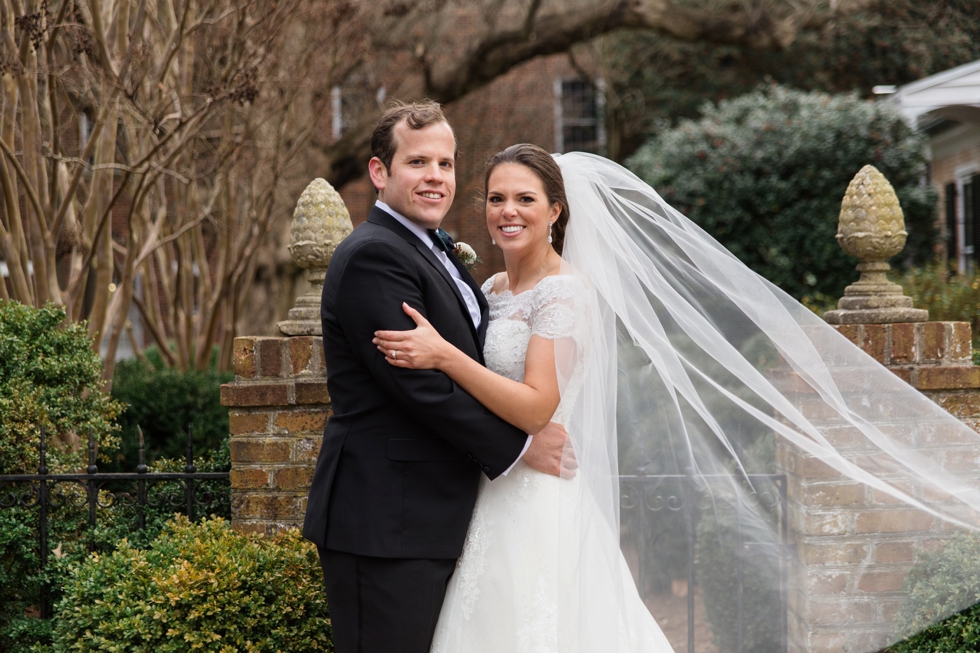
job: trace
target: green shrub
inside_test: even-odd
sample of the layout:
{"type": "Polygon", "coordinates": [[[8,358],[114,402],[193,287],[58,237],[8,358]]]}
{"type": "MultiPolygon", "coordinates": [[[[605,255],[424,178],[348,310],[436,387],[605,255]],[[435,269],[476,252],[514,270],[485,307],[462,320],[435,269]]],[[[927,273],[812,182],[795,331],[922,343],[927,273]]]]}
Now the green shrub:
{"type": "MultiPolygon", "coordinates": [[[[913,298],[913,306],[929,310],[929,320],[940,321],[966,321],[971,323],[974,339],[980,338],[980,271],[969,275],[954,274],[941,264],[933,264],[928,266],[912,268],[897,275],[895,281],[903,286],[905,294],[913,298]]],[[[979,343],[975,339],[975,349],[979,343]]]]}
{"type": "Polygon", "coordinates": [[[185,459],[188,427],[193,435],[195,457],[214,454],[228,437],[228,410],[220,405],[220,384],[232,381],[234,374],[219,372],[214,364],[207,370],[182,370],[166,367],[158,354],[151,348],[146,355],[147,360],[131,359],[117,362],[112,389],[112,396],[128,405],[119,419],[122,429],[122,443],[120,454],[108,470],[132,472],[138,463],[138,446],[137,425],[141,428],[145,438],[147,463],[162,458],[185,459]]]}
{"type": "Polygon", "coordinates": [[[861,100],[855,95],[825,95],[772,86],[704,109],[700,121],[685,120],[640,148],[627,165],[746,264],[797,298],[821,295],[839,298],[845,286],[856,279],[854,259],[844,254],[835,238],[841,201],[852,177],[867,163],[875,166],[892,182],[903,208],[909,235],[905,256],[920,262],[931,260],[937,195],[932,185],[919,183],[926,165],[926,143],[890,104],[861,100]]]}
{"type": "Polygon", "coordinates": [[[65,312],[51,305],[39,310],[13,301],[0,301],[0,473],[31,473],[37,470],[39,433],[42,425],[50,435],[48,465],[52,470],[76,470],[83,464],[84,447],[71,446],[77,436],[85,436],[92,430],[98,442],[100,453],[106,455],[119,444],[113,420],[124,406],[101,391],[103,366],[83,323],[67,323],[65,312]]]}
{"type": "MultiPolygon", "coordinates": [[[[37,508],[10,507],[0,510],[0,604],[0,651],[27,651],[34,645],[49,643],[53,621],[36,617],[43,582],[47,583],[50,601],[60,597],[67,565],[86,559],[91,550],[110,551],[123,536],[133,532],[134,522],[125,527],[86,529],[87,508],[74,510],[67,507],[72,503],[84,504],[85,493],[75,484],[62,484],[57,487],[66,497],[65,505],[51,508],[48,518],[49,560],[42,573],[40,565],[38,529],[39,515],[37,508]]],[[[97,515],[102,522],[115,524],[112,518],[113,508],[99,507],[97,515]]]]}
{"type": "Polygon", "coordinates": [[[889,649],[893,653],[965,653],[980,650],[980,533],[961,534],[952,538],[941,551],[923,555],[923,559],[911,571],[904,588],[908,595],[896,622],[898,634],[909,638],[889,649]],[[935,621],[951,615],[940,623],[935,621]]]}
{"type": "MultiPolygon", "coordinates": [[[[16,651],[50,643],[52,621],[26,615],[27,608],[38,607],[42,581],[47,581],[50,599],[56,601],[61,597],[69,566],[87,559],[91,551],[109,554],[125,539],[131,547],[146,547],[158,536],[178,508],[183,509],[185,495],[182,482],[168,481],[148,484],[147,491],[148,504],[142,508],[144,527],[139,529],[140,508],[130,503],[115,501],[104,491],[100,497],[95,528],[89,528],[85,493],[75,484],[62,484],[57,487],[70,498],[61,505],[51,508],[48,517],[49,541],[49,560],[43,574],[40,569],[37,508],[7,508],[0,510],[0,585],[4,601],[0,606],[0,651],[16,651]]],[[[210,495],[211,501],[195,507],[197,518],[209,515],[230,518],[230,488],[227,480],[215,481],[197,480],[194,493],[199,501],[210,495]]],[[[227,441],[217,454],[197,461],[198,472],[225,471],[229,467],[227,441]]],[[[162,459],[151,466],[150,471],[183,471],[185,462],[162,459]]],[[[135,490],[131,483],[124,489],[135,490]]]]}
{"type": "MultiPolygon", "coordinates": [[[[48,469],[53,472],[77,471],[83,464],[87,451],[80,444],[92,429],[103,460],[118,443],[114,419],[123,406],[101,391],[103,366],[84,325],[66,322],[65,312],[50,305],[40,310],[12,301],[0,302],[0,473],[36,473],[39,463],[38,438],[43,425],[48,435],[48,469]]],[[[38,534],[38,509],[15,507],[0,509],[0,650],[17,650],[42,637],[51,624],[24,615],[28,608],[37,606],[41,582],[38,534]]],[[[63,556],[82,556],[86,551],[86,542],[79,535],[85,522],[84,515],[67,507],[82,494],[76,485],[59,485],[57,490],[69,499],[60,509],[52,509],[48,522],[50,544],[63,556]]],[[[27,490],[19,485],[5,491],[27,490]]],[[[49,579],[57,576],[49,569],[49,579]]]]}
{"type": "Polygon", "coordinates": [[[165,653],[192,650],[224,652],[241,651],[332,651],[331,630],[316,549],[292,529],[270,538],[238,534],[221,518],[191,525],[186,518],[176,517],[146,549],[137,549],[125,540],[109,555],[94,554],[84,562],[72,566],[54,630],[53,651],[151,651],[165,653]]]}

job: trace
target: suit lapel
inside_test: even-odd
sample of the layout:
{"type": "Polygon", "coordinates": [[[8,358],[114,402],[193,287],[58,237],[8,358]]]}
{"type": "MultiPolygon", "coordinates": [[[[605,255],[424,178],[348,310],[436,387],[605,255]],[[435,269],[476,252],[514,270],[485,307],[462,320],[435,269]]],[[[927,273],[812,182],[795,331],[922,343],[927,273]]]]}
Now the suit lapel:
{"type": "MultiPolygon", "coordinates": [[[[482,351],[486,328],[487,316],[486,302],[481,291],[477,288],[475,292],[481,311],[481,326],[479,332],[475,329],[464,299],[458,286],[452,276],[433,251],[414,234],[384,211],[377,207],[372,207],[368,217],[368,222],[384,227],[398,234],[417,249],[421,255],[444,279],[456,297],[464,318],[475,341],[478,345],[478,350],[482,364],[483,360],[482,351]]],[[[448,257],[461,273],[461,277],[471,288],[475,288],[475,282],[454,256],[448,257]]]]}
{"type": "Polygon", "coordinates": [[[451,255],[450,259],[460,274],[461,278],[470,288],[473,292],[477,300],[481,315],[480,328],[476,330],[481,353],[484,345],[489,317],[489,308],[488,303],[481,289],[478,285],[473,277],[457,257],[451,255]]]}

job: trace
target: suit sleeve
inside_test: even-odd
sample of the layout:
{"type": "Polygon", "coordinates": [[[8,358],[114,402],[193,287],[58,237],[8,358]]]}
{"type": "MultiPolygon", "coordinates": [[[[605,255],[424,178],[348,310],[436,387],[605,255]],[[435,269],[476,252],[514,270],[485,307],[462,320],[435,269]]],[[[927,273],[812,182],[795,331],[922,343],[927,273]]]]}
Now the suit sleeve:
{"type": "Polygon", "coordinates": [[[382,241],[370,241],[358,247],[347,260],[339,282],[337,318],[356,356],[363,361],[380,387],[397,406],[430,431],[467,453],[481,466],[491,480],[509,469],[521,454],[527,440],[525,433],[496,416],[439,370],[413,370],[390,366],[371,341],[376,330],[383,329],[406,330],[415,328],[414,322],[402,310],[402,302],[406,302],[428,318],[428,311],[419,274],[410,261],[405,260],[404,252],[382,241]]]}

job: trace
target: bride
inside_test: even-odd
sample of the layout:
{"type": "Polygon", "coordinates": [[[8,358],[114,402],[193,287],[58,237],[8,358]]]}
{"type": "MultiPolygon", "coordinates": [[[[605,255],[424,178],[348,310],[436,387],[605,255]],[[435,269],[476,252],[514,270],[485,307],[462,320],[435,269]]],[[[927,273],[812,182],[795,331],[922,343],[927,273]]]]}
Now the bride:
{"type": "MultiPolygon", "coordinates": [[[[766,611],[768,598],[794,591],[782,557],[759,554],[779,541],[780,516],[762,497],[772,493],[753,472],[773,472],[779,451],[797,450],[872,490],[961,528],[977,529],[980,495],[975,482],[952,473],[918,444],[939,432],[979,445],[980,437],[876,363],[789,296],[756,275],[628,171],[600,157],[577,153],[553,157],[535,145],[519,144],[493,156],[485,174],[486,221],[491,237],[504,253],[506,271],[488,279],[483,288],[491,308],[483,367],[446,343],[413,307],[403,306],[418,326],[413,332],[378,331],[374,342],[393,366],[442,370],[495,414],[532,434],[551,419],[567,427],[578,468],[574,477],[547,477],[519,462],[509,474],[491,482],[483,479],[462,555],[445,597],[432,649],[433,653],[671,651],[670,644],[644,605],[620,548],[620,538],[634,526],[620,521],[622,475],[683,477],[695,489],[698,540],[721,540],[726,520],[739,523],[738,545],[719,557],[699,552],[698,577],[723,589],[736,557],[739,562],[738,614],[766,611]],[[750,575],[753,592],[742,593],[742,573],[750,575]]],[[[786,625],[770,616],[737,627],[739,640],[757,642],[742,650],[770,650],[758,642],[787,644],[786,625]]],[[[657,560],[640,549],[632,565],[656,572],[657,560]]],[[[860,593],[860,578],[854,578],[834,600],[860,593]]],[[[716,642],[736,638],[711,620],[716,642]]],[[[639,510],[664,498],[642,491],[639,510]]],[[[872,651],[880,646],[853,642],[847,650],[872,651]]],[[[836,618],[845,625],[855,618],[842,609],[836,618]]]]}
{"type": "MultiPolygon", "coordinates": [[[[448,589],[433,643],[433,652],[527,652],[616,650],[615,639],[620,638],[620,650],[666,652],[672,648],[640,600],[618,546],[618,533],[583,489],[582,478],[563,479],[539,473],[520,461],[508,475],[489,483],[483,476],[462,556],[448,589]],[[615,558],[614,572],[586,594],[578,592],[579,555],[585,550],[615,558]],[[595,627],[585,641],[577,629],[562,636],[560,619],[580,610],[586,602],[595,627]],[[586,543],[561,535],[586,522],[592,535],[586,543]]],[[[576,432],[568,420],[584,374],[590,342],[589,300],[583,282],[571,274],[564,274],[561,253],[569,211],[560,170],[551,156],[536,145],[519,144],[494,155],[486,171],[486,217],[491,236],[504,253],[506,271],[489,278],[482,288],[491,309],[484,354],[486,369],[446,342],[414,308],[404,306],[419,328],[409,332],[379,331],[375,342],[392,365],[420,369],[439,368],[494,413],[531,434],[553,420],[576,432]]]]}

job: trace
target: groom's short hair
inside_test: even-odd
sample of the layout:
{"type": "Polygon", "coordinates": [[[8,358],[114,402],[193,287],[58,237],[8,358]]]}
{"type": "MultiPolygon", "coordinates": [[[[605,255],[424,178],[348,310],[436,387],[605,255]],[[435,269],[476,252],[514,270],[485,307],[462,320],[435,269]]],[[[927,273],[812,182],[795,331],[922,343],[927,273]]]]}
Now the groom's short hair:
{"type": "MultiPolygon", "coordinates": [[[[396,100],[390,104],[379,120],[373,132],[371,142],[371,151],[372,157],[377,157],[384,165],[386,169],[390,171],[393,158],[397,148],[394,133],[395,126],[404,119],[409,128],[419,130],[442,121],[452,128],[444,114],[440,104],[428,99],[408,104],[396,100]]],[[[453,156],[458,157],[458,141],[453,156]]]]}

